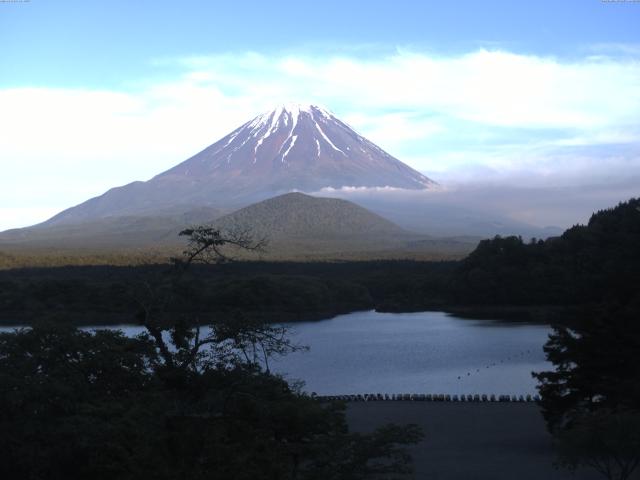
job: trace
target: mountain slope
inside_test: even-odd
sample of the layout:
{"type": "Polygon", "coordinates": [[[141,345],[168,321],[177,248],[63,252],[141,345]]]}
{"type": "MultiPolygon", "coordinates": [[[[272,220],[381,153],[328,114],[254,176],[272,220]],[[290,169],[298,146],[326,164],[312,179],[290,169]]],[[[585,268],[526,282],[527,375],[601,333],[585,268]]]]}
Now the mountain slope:
{"type": "Polygon", "coordinates": [[[178,233],[188,225],[210,223],[225,212],[211,208],[202,208],[181,213],[152,216],[122,216],[101,218],[84,222],[48,225],[39,225],[27,228],[8,230],[0,234],[0,248],[33,248],[96,249],[131,248],[179,244],[178,233]]]}
{"type": "MultiPolygon", "coordinates": [[[[220,218],[214,222],[215,226],[225,230],[249,230],[258,238],[265,238],[269,241],[263,259],[293,260],[397,258],[443,258],[458,257],[471,251],[478,241],[474,239],[438,239],[406,231],[390,221],[350,201],[334,198],[319,198],[296,192],[286,194],[256,203],[220,218]]],[[[243,254],[237,251],[233,254],[243,254]]]]}
{"type": "Polygon", "coordinates": [[[286,105],[261,115],[246,123],[191,158],[145,182],[136,182],[109,190],[104,194],[62,212],[44,223],[48,225],[80,222],[113,216],[156,215],[168,208],[189,210],[196,206],[209,206],[217,208],[239,208],[250,203],[295,190],[311,192],[328,187],[390,187],[408,189],[424,189],[436,185],[431,180],[390,155],[357,133],[329,112],[317,106],[286,105]]]}
{"type": "Polygon", "coordinates": [[[289,193],[254,204],[222,217],[215,221],[215,225],[223,229],[248,228],[260,235],[265,235],[272,239],[313,239],[339,237],[382,236],[406,235],[408,233],[391,222],[349,201],[332,198],[318,198],[299,193],[289,193]]]}
{"type": "Polygon", "coordinates": [[[331,195],[352,201],[410,231],[443,237],[462,236],[492,237],[496,235],[520,235],[526,238],[544,238],[561,234],[563,230],[557,227],[542,228],[515,220],[495,211],[478,209],[473,203],[464,204],[452,202],[441,195],[388,195],[372,193],[367,195],[347,192],[326,192],[331,195]]]}
{"type": "Polygon", "coordinates": [[[231,249],[230,255],[248,259],[287,260],[350,260],[392,258],[405,258],[436,259],[459,257],[471,251],[478,241],[473,239],[434,238],[409,232],[386,219],[349,201],[333,198],[317,198],[296,192],[286,194],[256,203],[213,220],[218,211],[202,209],[187,215],[111,217],[95,221],[49,226],[39,226],[5,232],[0,236],[0,249],[11,254],[38,256],[51,250],[65,255],[66,261],[73,263],[73,255],[122,252],[140,254],[165,252],[165,256],[173,255],[184,248],[185,238],[177,235],[182,229],[195,224],[211,224],[223,230],[246,230],[256,237],[268,239],[267,250],[259,255],[231,249]]]}

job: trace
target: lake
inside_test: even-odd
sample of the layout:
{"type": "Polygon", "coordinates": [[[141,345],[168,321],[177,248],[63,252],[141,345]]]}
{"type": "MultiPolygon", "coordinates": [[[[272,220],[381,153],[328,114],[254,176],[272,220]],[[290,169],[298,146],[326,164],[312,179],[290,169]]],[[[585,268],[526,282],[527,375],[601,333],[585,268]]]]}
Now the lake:
{"type": "Polygon", "coordinates": [[[552,368],[546,361],[542,348],[551,330],[549,326],[462,319],[439,312],[401,313],[381,313],[371,311],[353,313],[322,321],[290,324],[295,342],[311,346],[309,351],[294,353],[273,362],[272,369],[284,373],[288,379],[303,379],[306,383],[306,389],[323,395],[357,393],[368,393],[523,394],[536,394],[535,381],[529,373],[552,368]]]}
{"type": "MultiPolygon", "coordinates": [[[[327,320],[287,324],[296,343],[310,346],[309,351],[291,354],[271,361],[271,369],[291,380],[299,379],[305,382],[305,390],[321,395],[369,393],[400,393],[495,394],[524,395],[537,393],[531,371],[549,370],[551,366],[545,359],[542,348],[551,330],[549,326],[481,320],[462,319],[440,312],[398,313],[382,313],[368,311],[341,315],[327,320]]],[[[129,336],[138,333],[142,328],[134,326],[120,326],[129,336]]]]}

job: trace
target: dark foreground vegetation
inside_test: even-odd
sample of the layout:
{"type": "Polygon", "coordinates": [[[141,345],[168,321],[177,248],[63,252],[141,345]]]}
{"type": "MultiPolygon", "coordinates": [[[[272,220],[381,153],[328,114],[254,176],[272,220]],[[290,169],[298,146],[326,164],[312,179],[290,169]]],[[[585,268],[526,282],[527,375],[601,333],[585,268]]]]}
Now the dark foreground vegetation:
{"type": "MultiPolygon", "coordinates": [[[[526,272],[544,272],[563,271],[564,285],[563,296],[583,306],[568,314],[563,326],[556,326],[545,347],[548,359],[553,363],[555,370],[533,374],[540,381],[541,407],[549,429],[554,434],[558,456],[558,464],[573,469],[584,466],[594,469],[608,479],[625,480],[631,478],[640,463],[640,335],[640,200],[633,199],[614,208],[593,214],[588,225],[571,228],[559,240],[546,244],[535,244],[524,250],[528,261],[520,264],[526,272]]],[[[535,275],[531,274],[519,283],[530,286],[535,275]]],[[[541,289],[539,294],[549,298],[550,292],[541,289]]]]}
{"type": "Polygon", "coordinates": [[[4,479],[196,479],[200,478],[245,479],[332,479],[391,478],[410,471],[409,457],[400,446],[417,442],[421,435],[416,427],[387,426],[369,434],[348,433],[342,405],[322,404],[302,394],[282,380],[263,371],[248,353],[260,348],[262,355],[293,348],[274,329],[242,326],[235,323],[219,326],[213,337],[197,338],[193,332],[175,327],[165,330],[171,338],[163,344],[150,333],[131,339],[118,332],[105,330],[89,333],[58,324],[41,325],[17,333],[0,335],[0,477],[4,479]]]}

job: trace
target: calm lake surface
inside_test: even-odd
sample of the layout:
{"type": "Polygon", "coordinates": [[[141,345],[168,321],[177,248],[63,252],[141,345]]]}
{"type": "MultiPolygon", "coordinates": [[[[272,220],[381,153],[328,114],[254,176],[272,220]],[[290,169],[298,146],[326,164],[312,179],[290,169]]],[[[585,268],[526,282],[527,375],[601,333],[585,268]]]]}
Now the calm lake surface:
{"type": "MultiPolygon", "coordinates": [[[[457,394],[536,394],[535,381],[531,376],[531,372],[551,369],[551,365],[546,362],[542,348],[550,331],[549,326],[462,319],[439,312],[399,313],[381,313],[370,311],[341,315],[328,320],[287,324],[296,343],[309,346],[309,351],[299,352],[270,361],[271,370],[283,374],[288,380],[304,380],[306,391],[321,395],[363,393],[434,393],[457,394]]],[[[140,326],[118,326],[130,336],[142,331],[140,326]]]]}
{"type": "Polygon", "coordinates": [[[282,373],[289,379],[303,379],[306,384],[305,390],[323,394],[369,393],[522,394],[534,394],[536,382],[531,376],[531,371],[549,370],[551,366],[545,359],[542,348],[551,330],[549,326],[517,324],[483,320],[460,319],[441,312],[399,313],[380,313],[371,311],[353,313],[322,321],[290,324],[295,341],[310,346],[310,351],[292,354],[273,362],[272,369],[282,373]]]}

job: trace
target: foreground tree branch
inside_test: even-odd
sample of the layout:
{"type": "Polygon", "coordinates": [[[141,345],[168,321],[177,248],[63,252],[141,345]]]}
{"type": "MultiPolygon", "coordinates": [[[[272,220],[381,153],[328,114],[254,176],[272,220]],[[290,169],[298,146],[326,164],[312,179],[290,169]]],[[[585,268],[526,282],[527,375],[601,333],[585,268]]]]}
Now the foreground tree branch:
{"type": "Polygon", "coordinates": [[[228,262],[235,258],[228,253],[228,246],[240,251],[263,252],[268,243],[267,237],[256,237],[249,228],[239,228],[223,231],[214,227],[204,225],[182,230],[179,235],[188,237],[188,247],[183,251],[184,258],[177,261],[187,265],[198,262],[207,264],[228,262]]]}

